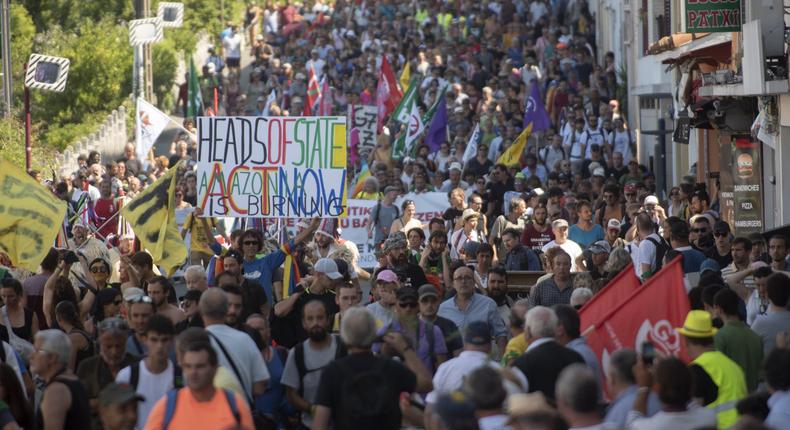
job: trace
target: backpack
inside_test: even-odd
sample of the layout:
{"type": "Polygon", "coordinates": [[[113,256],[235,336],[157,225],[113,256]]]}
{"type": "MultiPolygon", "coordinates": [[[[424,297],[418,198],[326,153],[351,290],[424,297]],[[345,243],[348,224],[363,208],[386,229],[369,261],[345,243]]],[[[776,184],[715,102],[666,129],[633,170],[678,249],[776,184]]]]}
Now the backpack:
{"type": "Polygon", "coordinates": [[[360,372],[352,368],[341,360],[336,363],[345,369],[344,373],[354,375],[343,382],[342,390],[343,394],[340,401],[345,420],[354,424],[359,428],[377,428],[385,418],[395,416],[399,413],[399,406],[397,401],[392,401],[396,397],[384,375],[386,360],[377,358],[377,364],[371,368],[360,372]]]}
{"type": "MultiPolygon", "coordinates": [[[[129,384],[136,390],[138,386],[139,382],[140,370],[140,363],[144,360],[142,359],[130,365],[130,379],[129,384]]],[[[173,386],[176,390],[184,386],[183,381],[183,377],[182,370],[178,364],[173,363],[174,368],[173,371],[173,386]]]]}
{"type": "MultiPolygon", "coordinates": [[[[179,389],[175,389],[167,392],[166,406],[165,413],[162,425],[162,430],[167,430],[172,420],[176,410],[179,389]]],[[[234,393],[227,389],[222,389],[234,418],[238,427],[241,425],[241,415],[237,405],[234,393]]]]}
{"type": "MultiPolygon", "coordinates": [[[[431,361],[431,365],[435,368],[438,367],[435,350],[435,340],[434,325],[431,321],[418,320],[424,323],[425,327],[425,333],[428,344],[429,357],[431,361]]],[[[387,328],[386,332],[393,331],[393,324],[395,323],[390,323],[387,328]]],[[[419,346],[420,345],[411,345],[416,352],[419,346]]],[[[417,337],[419,343],[419,327],[418,325],[417,337]]]]}
{"type": "Polygon", "coordinates": [[[664,239],[657,240],[649,236],[645,239],[650,242],[654,245],[656,249],[655,258],[655,269],[653,273],[657,273],[661,269],[663,265],[663,258],[666,253],[670,248],[664,239]]]}
{"type": "MultiPolygon", "coordinates": [[[[311,369],[307,369],[305,361],[305,355],[304,342],[299,342],[294,348],[294,358],[300,381],[303,381],[306,375],[313,372],[323,370],[326,366],[326,365],[311,369]]],[[[334,360],[343,357],[347,355],[347,349],[339,337],[334,336],[337,345],[336,348],[334,360]]],[[[304,384],[300,382],[300,387],[298,391],[301,397],[303,394],[304,384]]]]}

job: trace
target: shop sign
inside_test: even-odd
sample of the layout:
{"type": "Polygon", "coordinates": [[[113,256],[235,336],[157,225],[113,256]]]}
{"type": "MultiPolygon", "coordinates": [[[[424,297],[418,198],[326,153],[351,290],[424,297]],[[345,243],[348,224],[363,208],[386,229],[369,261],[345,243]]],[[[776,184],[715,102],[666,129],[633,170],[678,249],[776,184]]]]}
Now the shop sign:
{"type": "Polygon", "coordinates": [[[683,0],[684,9],[682,14],[685,31],[689,33],[735,32],[740,32],[742,23],[741,10],[741,0],[683,0]]]}

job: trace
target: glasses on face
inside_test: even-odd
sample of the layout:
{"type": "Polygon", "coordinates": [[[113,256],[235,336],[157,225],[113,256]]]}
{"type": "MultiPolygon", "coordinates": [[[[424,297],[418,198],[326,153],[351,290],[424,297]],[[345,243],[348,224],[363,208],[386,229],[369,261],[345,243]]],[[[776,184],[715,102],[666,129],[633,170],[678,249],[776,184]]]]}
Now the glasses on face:
{"type": "Polygon", "coordinates": [[[717,237],[727,237],[729,234],[726,232],[714,232],[714,236],[717,237]]]}
{"type": "Polygon", "coordinates": [[[398,305],[399,307],[404,309],[411,308],[417,308],[418,304],[417,302],[400,302],[402,303],[398,303],[398,305]]]}
{"type": "Polygon", "coordinates": [[[90,269],[91,273],[107,273],[107,269],[105,267],[101,266],[95,266],[90,269]]]}
{"type": "Polygon", "coordinates": [[[245,241],[244,240],[243,245],[255,245],[255,246],[259,245],[259,242],[257,241],[245,241]]]}

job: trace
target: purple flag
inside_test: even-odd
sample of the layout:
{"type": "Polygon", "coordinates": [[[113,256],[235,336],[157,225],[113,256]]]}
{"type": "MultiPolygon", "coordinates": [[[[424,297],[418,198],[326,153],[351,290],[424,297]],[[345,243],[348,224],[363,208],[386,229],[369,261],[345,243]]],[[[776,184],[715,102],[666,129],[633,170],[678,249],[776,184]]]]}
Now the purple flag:
{"type": "Polygon", "coordinates": [[[436,106],[436,110],[433,116],[427,133],[423,142],[428,146],[431,153],[438,151],[447,138],[447,133],[448,119],[446,103],[444,95],[442,95],[440,100],[436,106]]]}
{"type": "Polygon", "coordinates": [[[532,85],[531,93],[526,102],[526,105],[523,125],[526,127],[531,123],[533,124],[532,132],[542,131],[551,128],[551,123],[550,118],[546,110],[539,90],[537,81],[534,81],[532,85]]]}

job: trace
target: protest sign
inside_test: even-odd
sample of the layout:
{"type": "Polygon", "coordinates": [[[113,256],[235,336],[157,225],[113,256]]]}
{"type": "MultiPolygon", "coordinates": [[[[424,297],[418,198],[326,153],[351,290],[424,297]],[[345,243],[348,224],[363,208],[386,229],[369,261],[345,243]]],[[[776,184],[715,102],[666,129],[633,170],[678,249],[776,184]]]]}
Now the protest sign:
{"type": "Polygon", "coordinates": [[[49,251],[62,225],[66,212],[66,204],[22,170],[4,159],[0,159],[0,250],[8,255],[13,264],[33,272],[37,271],[39,265],[49,251]]]}
{"type": "Polygon", "coordinates": [[[205,216],[226,216],[263,218],[344,217],[347,191],[346,170],[348,151],[346,141],[346,117],[200,117],[197,122],[198,134],[198,204],[203,210],[205,216]]]}
{"type": "Polygon", "coordinates": [[[348,105],[349,130],[358,130],[359,136],[358,151],[361,153],[372,150],[376,144],[377,107],[372,105],[348,105]]]}

